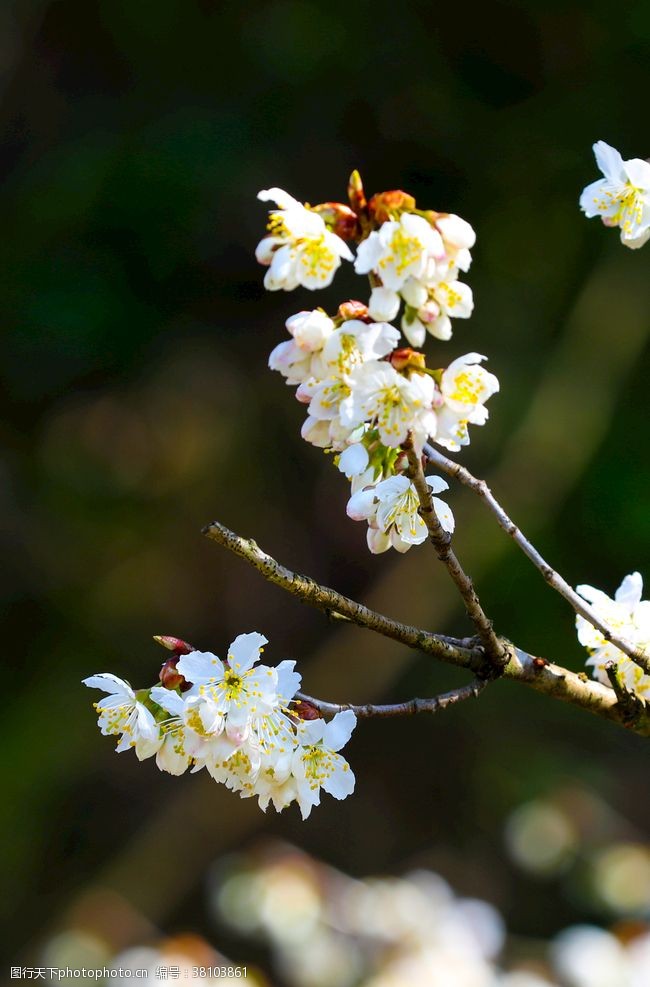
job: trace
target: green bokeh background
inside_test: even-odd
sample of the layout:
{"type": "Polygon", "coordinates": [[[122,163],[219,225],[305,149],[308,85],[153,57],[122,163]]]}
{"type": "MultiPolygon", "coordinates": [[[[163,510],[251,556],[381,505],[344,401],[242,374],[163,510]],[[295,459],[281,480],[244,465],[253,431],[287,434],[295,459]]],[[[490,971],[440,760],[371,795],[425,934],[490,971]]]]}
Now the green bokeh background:
{"type": "MultiPolygon", "coordinates": [[[[271,2],[262,6],[197,0],[128,3],[123,0],[34,0],[2,7],[3,158],[2,207],[2,450],[4,719],[3,846],[5,943],[26,958],[99,886],[112,889],[166,931],[192,928],[215,938],[203,901],[203,874],[212,861],[262,830],[281,836],[353,873],[391,872],[415,862],[438,869],[463,891],[493,900],[519,935],[546,936],[573,920],[610,920],[575,882],[525,878],[504,850],[503,821],[519,803],[563,787],[584,786],[608,802],[636,840],[648,831],[647,760],[642,740],[509,684],[496,684],[477,703],[421,722],[362,724],[349,747],[359,782],[354,800],[325,803],[304,826],[293,811],[269,819],[201,776],[173,779],[114,751],[98,733],[82,676],[109,668],[140,686],[153,681],[162,655],[150,636],[175,633],[220,654],[235,634],[255,627],[269,636],[269,659],[299,658],[306,689],[338,701],[401,697],[447,688],[464,677],[356,630],[336,628],[200,537],[201,525],[216,516],[296,569],[441,631],[466,633],[466,626],[431,553],[369,557],[362,527],[345,518],[346,485],[326,458],[299,439],[302,410],[265,363],[290,313],[366,291],[347,269],[325,293],[264,294],[253,252],[266,218],[256,191],[275,184],[310,202],[343,198],[350,169],[360,168],[369,191],[405,187],[423,206],[460,213],[479,233],[470,275],[477,310],[447,344],[427,344],[443,363],[470,349],[486,353],[503,384],[486,429],[476,429],[462,460],[487,477],[570,583],[591,582],[612,592],[626,573],[637,568],[650,577],[647,336],[650,331],[650,251],[624,251],[616,235],[577,211],[579,189],[596,177],[590,144],[604,138],[629,157],[650,155],[650,137],[636,106],[650,84],[650,10],[645,2],[427,4],[271,2]]],[[[584,657],[575,640],[570,612],[468,497],[453,491],[459,548],[499,629],[522,646],[580,669],[584,657]]]]}

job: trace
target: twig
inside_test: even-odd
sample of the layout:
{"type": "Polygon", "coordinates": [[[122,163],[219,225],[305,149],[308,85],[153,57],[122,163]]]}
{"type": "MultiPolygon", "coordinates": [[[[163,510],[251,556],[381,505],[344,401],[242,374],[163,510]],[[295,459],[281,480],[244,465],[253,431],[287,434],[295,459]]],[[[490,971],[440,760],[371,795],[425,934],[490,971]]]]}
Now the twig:
{"type": "Polygon", "coordinates": [[[446,661],[464,667],[470,667],[476,652],[476,639],[458,639],[437,634],[393,620],[368,608],[328,587],[321,586],[309,577],[291,571],[263,552],[255,542],[244,538],[231,531],[219,522],[213,521],[203,529],[203,534],[227,548],[253,565],[271,582],[278,585],[336,619],[342,617],[371,630],[446,661]]]}
{"type": "MultiPolygon", "coordinates": [[[[282,566],[258,547],[255,542],[241,537],[218,522],[213,522],[202,529],[205,535],[242,558],[259,571],[265,578],[325,613],[342,612],[357,624],[450,664],[467,669],[478,675],[485,671],[485,653],[472,639],[458,641],[404,624],[378,613],[282,566]]],[[[627,726],[640,736],[650,736],[650,716],[647,712],[635,725],[627,723],[618,704],[616,695],[612,689],[544,659],[531,655],[501,638],[502,645],[509,650],[509,659],[503,673],[505,678],[516,681],[568,704],[584,709],[613,722],[627,726]]]]}
{"type": "Polygon", "coordinates": [[[476,678],[468,684],[430,698],[414,698],[405,702],[381,705],[369,703],[360,705],[347,703],[337,704],[320,700],[302,693],[297,693],[296,699],[310,704],[325,716],[329,716],[347,710],[353,711],[358,718],[382,717],[388,718],[425,713],[432,714],[467,699],[478,697],[488,683],[485,679],[476,678]]]}
{"type": "Polygon", "coordinates": [[[501,528],[510,535],[518,546],[541,573],[547,584],[557,591],[571,606],[574,610],[599,631],[607,641],[612,643],[627,655],[650,676],[650,659],[614,631],[601,619],[597,613],[545,560],[538,551],[509,517],[492,493],[486,482],[475,477],[464,467],[443,455],[429,444],[425,444],[423,451],[428,460],[439,469],[471,489],[480,497],[496,518],[501,528]]]}
{"type": "Polygon", "coordinates": [[[420,505],[420,513],[426,525],[431,542],[439,559],[443,563],[462,598],[468,615],[476,629],[491,667],[492,677],[500,675],[508,660],[508,652],[493,630],[492,623],[484,612],[471,580],[464,571],[451,546],[451,536],[442,526],[434,508],[431,490],[427,483],[422,464],[422,457],[415,449],[410,436],[404,446],[408,458],[411,478],[418,494],[420,505]]]}

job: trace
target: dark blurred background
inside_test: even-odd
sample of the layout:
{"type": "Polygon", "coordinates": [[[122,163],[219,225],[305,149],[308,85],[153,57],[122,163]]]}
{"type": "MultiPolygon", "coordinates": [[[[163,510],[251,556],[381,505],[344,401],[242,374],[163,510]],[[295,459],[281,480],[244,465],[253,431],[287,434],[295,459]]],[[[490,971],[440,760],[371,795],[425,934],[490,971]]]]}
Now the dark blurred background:
{"type": "MultiPolygon", "coordinates": [[[[369,192],[404,187],[426,208],[459,212],[479,235],[469,276],[477,308],[448,344],[426,344],[444,362],[473,349],[487,354],[502,383],[487,428],[475,429],[462,461],[489,478],[496,492],[571,583],[590,582],[612,593],[627,571],[649,571],[647,337],[650,330],[650,249],[626,252],[615,233],[580,215],[579,190],[597,176],[590,144],[604,138],[628,157],[650,155],[648,128],[639,126],[638,95],[650,86],[650,10],[645,2],[405,4],[288,1],[254,5],[193,0],[133,4],[119,0],[33,0],[0,8],[2,90],[2,450],[4,718],[3,908],[11,957],[37,958],[56,929],[86,925],[117,950],[146,937],[148,929],[198,932],[244,963],[251,949],[216,928],[205,903],[205,873],[215,860],[269,833],[353,874],[394,873],[413,865],[437,869],[462,892],[493,901],[517,936],[545,938],[570,922],[648,918],[650,896],[612,907],[591,881],[592,857],[611,841],[643,846],[649,817],[644,743],[619,729],[507,683],[496,684],[477,702],[428,720],[362,724],[348,749],[358,780],[356,796],[341,804],[328,799],[305,825],[294,810],[270,817],[198,775],[171,779],[100,738],[82,676],[109,669],[140,686],[153,682],[162,656],[151,635],[172,633],[221,654],[235,633],[258,628],[269,637],[268,659],[299,658],[306,690],[341,702],[427,694],[460,682],[463,676],[359,630],[336,628],[200,537],[201,526],[214,517],[254,539],[283,562],[403,618],[449,633],[468,632],[457,604],[426,546],[404,557],[368,555],[363,526],[345,518],[346,483],[322,454],[299,439],[302,410],[266,361],[290,313],[320,304],[330,308],[360,290],[349,268],[323,293],[265,294],[253,253],[266,219],[256,191],[275,184],[310,202],[343,198],[350,169],[360,168],[369,192]],[[562,867],[531,867],[507,840],[512,814],[542,799],[565,806],[578,835],[562,867]]],[[[468,496],[453,489],[459,549],[499,630],[530,651],[582,668],[570,611],[468,496]]]]}

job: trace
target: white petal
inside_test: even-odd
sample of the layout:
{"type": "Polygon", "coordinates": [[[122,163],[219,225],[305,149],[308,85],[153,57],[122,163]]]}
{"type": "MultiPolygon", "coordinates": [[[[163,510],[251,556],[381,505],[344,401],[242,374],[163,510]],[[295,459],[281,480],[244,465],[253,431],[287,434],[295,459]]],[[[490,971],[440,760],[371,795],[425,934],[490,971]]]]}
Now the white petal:
{"type": "Polygon", "coordinates": [[[593,149],[597,164],[603,174],[612,182],[625,182],[625,177],[624,162],[619,152],[604,141],[598,141],[593,145],[593,149]]]}
{"type": "Polygon", "coordinates": [[[186,680],[194,684],[206,683],[212,680],[222,678],[224,673],[224,664],[213,654],[196,651],[180,657],[176,669],[184,676],[186,680]]]}
{"type": "Polygon", "coordinates": [[[131,699],[135,699],[135,694],[129,683],[124,680],[111,673],[100,673],[81,680],[83,684],[90,688],[97,688],[109,694],[127,697],[131,699]]]}
{"type": "Polygon", "coordinates": [[[283,190],[277,187],[272,188],[260,191],[257,196],[258,200],[263,201],[270,201],[274,202],[282,209],[294,208],[303,206],[296,199],[283,190]]]}
{"type": "Polygon", "coordinates": [[[185,708],[185,701],[176,691],[162,687],[155,687],[151,689],[150,696],[153,701],[169,712],[176,715],[181,715],[185,708]]]}
{"type": "Polygon", "coordinates": [[[401,321],[401,328],[406,338],[412,347],[421,347],[425,341],[426,335],[426,328],[420,320],[416,317],[409,322],[405,314],[401,321]]]}
{"type": "Polygon", "coordinates": [[[650,189],[650,162],[636,158],[625,161],[625,170],[629,179],[634,186],[642,190],[646,190],[650,189]]]}
{"type": "Polygon", "coordinates": [[[361,490],[352,495],[347,504],[346,510],[347,516],[356,521],[366,520],[374,516],[376,512],[375,495],[375,490],[373,488],[366,490],[361,490]]]}
{"type": "Polygon", "coordinates": [[[371,293],[368,308],[371,318],[378,322],[390,322],[397,316],[400,305],[400,297],[398,293],[385,287],[374,287],[371,293]]]}
{"type": "Polygon", "coordinates": [[[356,726],[357,722],[356,716],[352,710],[346,710],[336,714],[332,720],[326,725],[323,736],[323,746],[335,752],[340,750],[349,740],[352,733],[356,726]]]}
{"type": "Polygon", "coordinates": [[[442,477],[430,475],[426,477],[426,481],[433,494],[441,493],[441,492],[450,488],[448,484],[442,477]]]}
{"type": "Polygon", "coordinates": [[[252,632],[243,634],[237,636],[228,649],[228,660],[232,667],[240,671],[247,671],[259,659],[260,651],[268,641],[265,636],[257,632],[252,632]]]}
{"type": "Polygon", "coordinates": [[[631,607],[639,603],[641,600],[643,589],[643,581],[640,573],[637,571],[625,577],[615,594],[615,601],[619,603],[625,604],[631,607]]]}
{"type": "Polygon", "coordinates": [[[367,469],[369,461],[367,449],[360,443],[355,443],[342,452],[339,459],[338,468],[348,479],[361,474],[367,469]]]}

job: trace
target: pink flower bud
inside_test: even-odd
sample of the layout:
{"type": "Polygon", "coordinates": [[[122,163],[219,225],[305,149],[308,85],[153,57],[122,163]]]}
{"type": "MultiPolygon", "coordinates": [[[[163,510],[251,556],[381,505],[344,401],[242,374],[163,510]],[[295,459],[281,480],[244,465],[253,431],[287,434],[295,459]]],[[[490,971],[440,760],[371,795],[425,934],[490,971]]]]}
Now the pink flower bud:
{"type": "Polygon", "coordinates": [[[154,640],[168,650],[174,652],[178,655],[183,655],[188,654],[196,650],[194,646],[181,639],[171,636],[162,636],[154,635],[154,640]]]}

